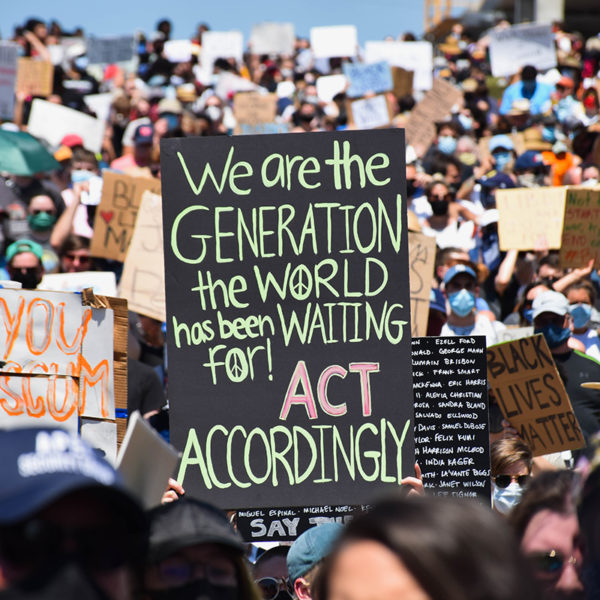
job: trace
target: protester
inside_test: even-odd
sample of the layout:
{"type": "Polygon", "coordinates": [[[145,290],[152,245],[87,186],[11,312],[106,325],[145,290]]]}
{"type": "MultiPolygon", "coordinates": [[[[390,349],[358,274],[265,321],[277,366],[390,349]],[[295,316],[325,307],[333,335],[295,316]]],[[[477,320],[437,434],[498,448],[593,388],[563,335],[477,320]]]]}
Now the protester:
{"type": "Polygon", "coordinates": [[[35,289],[41,281],[44,273],[44,269],[42,261],[44,252],[41,246],[35,242],[23,239],[15,242],[7,248],[5,257],[6,261],[8,274],[11,280],[19,282],[24,289],[35,289]]]}
{"type": "Polygon", "coordinates": [[[593,284],[588,280],[583,280],[572,284],[564,291],[569,304],[569,312],[572,318],[572,323],[573,329],[572,336],[576,339],[584,344],[586,355],[600,361],[600,340],[597,329],[590,327],[592,312],[597,300],[597,293],[593,284]]]}
{"type": "Polygon", "coordinates": [[[275,546],[268,549],[259,555],[253,566],[253,576],[257,586],[260,590],[264,600],[290,600],[294,592],[294,584],[290,579],[288,571],[287,558],[290,548],[289,546],[275,546]]]}

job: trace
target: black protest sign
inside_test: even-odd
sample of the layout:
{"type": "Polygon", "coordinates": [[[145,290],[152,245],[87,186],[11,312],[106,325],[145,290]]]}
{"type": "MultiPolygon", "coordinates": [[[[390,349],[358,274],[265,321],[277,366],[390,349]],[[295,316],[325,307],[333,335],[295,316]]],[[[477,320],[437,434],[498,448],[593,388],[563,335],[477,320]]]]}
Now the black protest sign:
{"type": "Polygon", "coordinates": [[[424,486],[437,495],[447,495],[465,497],[476,497],[489,504],[490,498],[490,467],[485,338],[481,336],[457,337],[430,337],[412,338],[413,381],[415,401],[415,453],[422,472],[424,486]]]}
{"type": "Polygon", "coordinates": [[[406,225],[403,130],[162,140],[161,156],[172,441],[183,453],[178,478],[187,490],[225,508],[257,508],[368,502],[380,490],[396,486],[412,468],[413,456],[409,294],[406,225]]]}

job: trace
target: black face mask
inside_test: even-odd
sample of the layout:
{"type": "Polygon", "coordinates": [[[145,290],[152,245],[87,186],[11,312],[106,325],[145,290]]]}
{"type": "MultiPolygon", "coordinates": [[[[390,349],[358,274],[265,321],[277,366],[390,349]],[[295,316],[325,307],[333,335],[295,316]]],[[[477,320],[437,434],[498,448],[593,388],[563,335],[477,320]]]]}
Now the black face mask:
{"type": "Polygon", "coordinates": [[[446,200],[429,200],[432,210],[433,214],[436,216],[442,216],[447,215],[449,202],[446,200]]]}
{"type": "Polygon", "coordinates": [[[145,590],[145,594],[153,600],[237,600],[238,596],[238,591],[237,587],[231,586],[221,586],[215,585],[205,580],[196,580],[179,587],[162,590],[145,590]]]}
{"type": "Polygon", "coordinates": [[[24,273],[19,268],[17,271],[11,274],[11,279],[21,283],[23,289],[34,289],[38,286],[41,281],[41,279],[39,270],[32,271],[28,270],[24,273]]]}

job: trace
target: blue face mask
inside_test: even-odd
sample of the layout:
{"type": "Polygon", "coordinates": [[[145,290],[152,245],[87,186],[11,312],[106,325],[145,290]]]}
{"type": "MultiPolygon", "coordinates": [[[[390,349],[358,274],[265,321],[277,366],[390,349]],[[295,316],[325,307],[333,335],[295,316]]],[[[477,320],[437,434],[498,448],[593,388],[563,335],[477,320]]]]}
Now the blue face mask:
{"type": "Polygon", "coordinates": [[[71,170],[71,179],[72,183],[81,183],[90,180],[94,175],[94,173],[90,171],[82,169],[76,170],[71,170]]]}
{"type": "Polygon", "coordinates": [[[570,313],[573,319],[573,324],[576,329],[580,329],[585,328],[589,324],[591,317],[592,311],[592,307],[589,305],[580,303],[570,305],[570,313]]]}
{"type": "Polygon", "coordinates": [[[457,141],[454,137],[450,136],[440,136],[438,139],[438,148],[442,153],[447,154],[453,154],[456,149],[457,145],[457,141]]]}
{"type": "Polygon", "coordinates": [[[458,119],[461,125],[465,131],[468,131],[472,129],[473,122],[472,118],[462,114],[458,114],[458,119]]]}
{"type": "Polygon", "coordinates": [[[450,306],[453,312],[460,317],[464,317],[470,314],[475,307],[475,294],[465,289],[460,290],[460,291],[450,294],[448,298],[449,300],[450,306]]]}
{"type": "Polygon", "coordinates": [[[554,324],[549,324],[542,328],[534,328],[534,334],[542,333],[550,349],[556,348],[560,346],[569,338],[571,333],[569,328],[564,328],[554,324]]]}
{"type": "Polygon", "coordinates": [[[493,158],[495,159],[496,167],[497,171],[503,171],[504,169],[509,163],[512,157],[511,152],[498,152],[493,154],[493,158]]]}
{"type": "Polygon", "coordinates": [[[533,322],[533,311],[532,307],[527,309],[523,310],[523,318],[525,319],[527,323],[531,325],[533,322]]]}

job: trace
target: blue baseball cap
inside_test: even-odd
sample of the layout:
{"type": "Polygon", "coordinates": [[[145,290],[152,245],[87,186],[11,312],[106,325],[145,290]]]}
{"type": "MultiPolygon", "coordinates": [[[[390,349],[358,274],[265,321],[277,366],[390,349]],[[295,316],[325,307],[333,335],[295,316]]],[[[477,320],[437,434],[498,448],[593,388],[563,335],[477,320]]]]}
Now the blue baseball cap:
{"type": "Polygon", "coordinates": [[[483,188],[494,189],[498,188],[503,189],[513,188],[516,187],[513,181],[510,176],[505,173],[495,171],[491,171],[483,177],[478,181],[483,188]]]}
{"type": "Polygon", "coordinates": [[[466,273],[472,277],[477,281],[477,277],[474,270],[468,266],[463,264],[456,264],[449,269],[444,276],[443,281],[445,285],[449,283],[454,277],[462,273],[466,273]]]}
{"type": "Polygon", "coordinates": [[[513,142],[509,136],[504,134],[496,135],[491,138],[489,144],[489,149],[490,153],[492,153],[499,148],[503,148],[507,150],[514,150],[514,146],[513,142]]]}
{"type": "Polygon", "coordinates": [[[306,531],[297,538],[291,546],[286,559],[289,577],[290,582],[293,584],[298,578],[303,576],[312,568],[330,553],[334,543],[337,539],[343,529],[341,524],[333,522],[318,525],[306,531]]]}
{"type": "Polygon", "coordinates": [[[532,150],[528,150],[523,153],[517,157],[514,166],[514,170],[517,171],[523,170],[532,169],[545,166],[541,152],[536,151],[532,150]]]}

